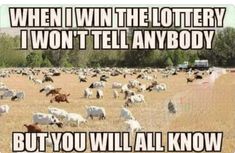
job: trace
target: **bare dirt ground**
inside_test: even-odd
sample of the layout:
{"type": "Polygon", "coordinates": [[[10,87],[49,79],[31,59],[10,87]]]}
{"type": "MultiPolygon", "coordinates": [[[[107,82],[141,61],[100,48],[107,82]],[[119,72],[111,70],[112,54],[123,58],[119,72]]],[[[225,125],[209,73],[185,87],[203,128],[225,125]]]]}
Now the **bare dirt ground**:
{"type": "MultiPolygon", "coordinates": [[[[144,128],[144,131],[162,131],[165,138],[167,131],[223,131],[224,135],[222,153],[233,153],[235,150],[235,74],[228,73],[217,79],[213,85],[193,83],[186,84],[186,74],[182,73],[168,78],[163,78],[157,72],[158,82],[163,82],[167,84],[167,90],[164,92],[144,92],[146,103],[131,106],[129,109],[144,128]],[[176,115],[169,115],[167,108],[167,104],[171,98],[177,105],[177,111],[176,115]]],[[[39,90],[46,85],[36,85],[25,76],[17,75],[13,75],[9,78],[1,79],[0,81],[4,83],[10,88],[26,92],[26,98],[19,102],[13,102],[9,100],[0,100],[0,105],[7,104],[10,106],[10,112],[0,117],[0,153],[11,153],[11,140],[12,132],[19,131],[26,131],[22,124],[32,123],[32,114],[36,112],[42,112],[47,113],[47,107],[56,107],[64,109],[69,112],[79,113],[85,117],[86,113],[85,106],[93,105],[105,107],[107,114],[107,119],[102,121],[95,119],[93,120],[89,119],[87,123],[78,127],[70,127],[66,126],[62,129],[42,126],[43,131],[124,131],[125,129],[122,119],[119,118],[121,108],[124,104],[123,94],[118,100],[113,99],[113,95],[111,87],[114,81],[123,83],[127,83],[131,79],[135,79],[137,76],[127,76],[127,80],[121,76],[111,77],[108,81],[104,90],[104,99],[98,100],[94,98],[90,99],[83,98],[83,90],[93,82],[98,80],[98,78],[89,78],[87,83],[80,83],[76,75],[68,74],[63,74],[62,76],[54,77],[54,81],[53,86],[62,88],[62,92],[72,94],[69,98],[70,103],[51,103],[49,102],[52,97],[46,97],[44,93],[39,93],[39,90]]],[[[139,80],[143,83],[149,84],[149,81],[139,80]]],[[[93,98],[95,92],[94,89],[93,98]]]]}

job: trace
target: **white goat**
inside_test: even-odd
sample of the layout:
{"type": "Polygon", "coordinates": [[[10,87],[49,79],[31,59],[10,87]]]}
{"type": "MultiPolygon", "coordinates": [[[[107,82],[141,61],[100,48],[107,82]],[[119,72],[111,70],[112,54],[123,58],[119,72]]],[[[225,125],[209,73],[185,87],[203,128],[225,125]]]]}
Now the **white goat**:
{"type": "Polygon", "coordinates": [[[58,127],[62,127],[62,123],[60,122],[58,118],[57,118],[53,115],[52,114],[38,113],[34,113],[33,116],[33,123],[37,123],[43,125],[52,125],[56,124],[58,127]]]}
{"type": "Polygon", "coordinates": [[[95,106],[91,106],[87,107],[86,105],[87,113],[87,118],[91,117],[89,118],[93,119],[93,117],[99,117],[99,119],[105,119],[106,117],[106,112],[104,108],[102,107],[95,106]]]}
{"type": "Polygon", "coordinates": [[[121,88],[121,93],[123,93],[128,90],[129,90],[128,84],[124,84],[121,88]]]}
{"type": "Polygon", "coordinates": [[[98,82],[94,82],[88,87],[91,88],[104,88],[105,86],[105,82],[101,81],[96,81],[98,82]]]}
{"type": "Polygon", "coordinates": [[[33,78],[34,79],[32,79],[35,84],[42,84],[42,80],[33,78]]]}
{"type": "Polygon", "coordinates": [[[130,120],[125,121],[126,125],[126,130],[133,133],[133,132],[137,132],[141,131],[142,128],[140,124],[137,120],[130,119],[130,120]]]}
{"type": "Polygon", "coordinates": [[[129,104],[141,103],[145,102],[144,95],[140,94],[135,94],[137,95],[133,95],[129,97],[128,98],[126,102],[125,101],[125,106],[129,106],[129,104]]]}
{"type": "Polygon", "coordinates": [[[96,98],[99,99],[103,99],[104,94],[102,90],[100,89],[97,90],[96,98]]]}
{"type": "Polygon", "coordinates": [[[67,117],[68,113],[68,112],[65,111],[65,110],[57,108],[51,107],[48,108],[48,113],[54,115],[55,117],[63,119],[63,118],[67,117]]]}
{"type": "Polygon", "coordinates": [[[46,85],[45,87],[40,90],[40,92],[45,92],[46,94],[50,92],[50,91],[54,89],[55,88],[51,85],[46,85]]]}
{"type": "Polygon", "coordinates": [[[6,87],[8,86],[2,85],[4,86],[0,86],[0,92],[4,92],[10,89],[6,87]]]}
{"type": "Polygon", "coordinates": [[[142,92],[146,91],[146,85],[144,84],[140,85],[138,88],[138,92],[142,92]]]}
{"type": "Polygon", "coordinates": [[[159,91],[165,91],[166,89],[167,88],[165,83],[161,83],[157,85],[152,88],[152,90],[159,91]]]}
{"type": "Polygon", "coordinates": [[[9,89],[5,91],[0,97],[0,99],[9,98],[13,97],[14,95],[15,97],[15,93],[16,94],[14,90],[9,90],[9,89]]]}
{"type": "Polygon", "coordinates": [[[120,117],[124,118],[126,120],[135,119],[131,112],[131,111],[126,108],[122,107],[120,114],[120,117]]]}
{"type": "Polygon", "coordinates": [[[122,88],[122,84],[117,82],[113,82],[112,87],[114,89],[118,89],[122,88]]]}
{"type": "Polygon", "coordinates": [[[91,92],[93,91],[89,89],[91,88],[86,88],[84,91],[84,97],[87,98],[91,98],[93,93],[91,92]]]}
{"type": "Polygon", "coordinates": [[[2,82],[0,82],[0,87],[1,87],[6,85],[2,82]]]}
{"type": "Polygon", "coordinates": [[[11,97],[12,102],[13,101],[16,100],[20,100],[24,99],[25,95],[26,94],[22,91],[18,92],[16,92],[14,96],[11,97]]]}
{"type": "Polygon", "coordinates": [[[0,116],[5,113],[8,113],[10,108],[8,105],[1,105],[0,108],[0,116]]]}
{"type": "Polygon", "coordinates": [[[116,100],[119,96],[118,91],[117,90],[113,90],[113,96],[116,100]]]}
{"type": "Polygon", "coordinates": [[[33,80],[34,78],[34,76],[33,75],[29,75],[28,79],[29,77],[29,80],[33,80]]]}
{"type": "Polygon", "coordinates": [[[69,113],[69,115],[68,113],[65,119],[66,124],[71,126],[75,126],[73,125],[78,126],[82,123],[85,123],[86,122],[86,118],[85,120],[80,114],[73,113],[69,113]]]}
{"type": "Polygon", "coordinates": [[[78,77],[80,79],[86,79],[86,76],[83,74],[79,74],[78,77]]]}
{"type": "Polygon", "coordinates": [[[133,80],[129,81],[129,86],[132,88],[134,88],[138,87],[141,83],[137,80],[133,80]]]}

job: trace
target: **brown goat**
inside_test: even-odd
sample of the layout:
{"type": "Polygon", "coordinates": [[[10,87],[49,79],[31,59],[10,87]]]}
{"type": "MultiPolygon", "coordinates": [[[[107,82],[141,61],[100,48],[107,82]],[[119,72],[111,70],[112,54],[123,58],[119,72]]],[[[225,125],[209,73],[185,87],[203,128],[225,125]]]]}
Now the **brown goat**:
{"type": "Polygon", "coordinates": [[[158,82],[157,81],[153,81],[152,84],[152,86],[154,86],[158,85],[158,82]]]}
{"type": "Polygon", "coordinates": [[[192,82],[196,79],[194,78],[187,78],[187,83],[192,82]]]}
{"type": "Polygon", "coordinates": [[[41,128],[39,127],[37,123],[33,124],[27,124],[29,125],[25,124],[23,125],[27,128],[27,132],[32,132],[30,133],[37,132],[42,132],[41,128]]]}
{"type": "Polygon", "coordinates": [[[193,77],[196,79],[203,79],[202,75],[197,74],[193,77]]]}
{"type": "Polygon", "coordinates": [[[154,81],[150,84],[152,85],[149,85],[146,89],[146,90],[151,91],[152,91],[152,88],[157,85],[158,85],[158,82],[156,81],[154,81]]]}
{"type": "Polygon", "coordinates": [[[130,98],[128,98],[125,103],[124,106],[125,107],[129,107],[131,103],[132,103],[130,98]]]}
{"type": "Polygon", "coordinates": [[[145,89],[148,91],[152,91],[152,89],[154,86],[155,85],[150,85],[145,89]]]}
{"type": "Polygon", "coordinates": [[[61,89],[62,88],[56,88],[51,90],[45,95],[48,96],[51,94],[53,96],[57,94],[61,94],[59,93],[61,89]]]}
{"type": "Polygon", "coordinates": [[[42,82],[44,83],[45,82],[54,82],[52,78],[46,75],[45,77],[44,75],[44,78],[42,82]]]}
{"type": "Polygon", "coordinates": [[[135,95],[135,92],[133,91],[128,90],[123,93],[125,94],[124,99],[126,99],[130,96],[135,95]]]}
{"type": "Polygon", "coordinates": [[[60,94],[56,95],[53,99],[50,100],[51,104],[54,100],[55,101],[59,103],[61,102],[65,102],[69,103],[68,98],[69,95],[70,97],[70,94],[65,95],[67,94],[60,94]]]}

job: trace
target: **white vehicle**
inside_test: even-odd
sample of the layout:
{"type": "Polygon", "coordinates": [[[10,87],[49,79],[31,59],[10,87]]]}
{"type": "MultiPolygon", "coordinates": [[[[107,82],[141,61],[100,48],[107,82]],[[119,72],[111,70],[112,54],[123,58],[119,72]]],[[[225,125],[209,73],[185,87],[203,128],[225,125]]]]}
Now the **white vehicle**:
{"type": "Polygon", "coordinates": [[[208,68],[209,67],[209,63],[208,60],[195,60],[194,65],[195,68],[208,68]]]}

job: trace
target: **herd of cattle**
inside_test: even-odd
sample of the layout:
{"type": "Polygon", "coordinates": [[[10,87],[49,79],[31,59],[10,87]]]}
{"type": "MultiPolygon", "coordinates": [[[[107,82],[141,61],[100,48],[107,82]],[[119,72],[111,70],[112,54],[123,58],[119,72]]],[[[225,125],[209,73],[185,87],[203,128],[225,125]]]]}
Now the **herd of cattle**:
{"type": "MultiPolygon", "coordinates": [[[[154,72],[158,71],[164,79],[178,74],[179,70],[173,68],[157,69],[148,68],[144,69],[111,68],[52,68],[48,69],[26,68],[12,68],[10,69],[4,69],[0,70],[0,77],[4,82],[4,78],[12,77],[10,76],[16,74],[26,77],[36,85],[38,84],[51,83],[46,85],[38,92],[45,93],[45,96],[52,96],[50,103],[56,102],[59,103],[64,102],[69,103],[69,98],[70,94],[61,93],[61,88],[55,88],[53,85],[54,77],[58,77],[63,73],[67,73],[76,75],[81,83],[86,83],[89,78],[96,78],[96,82],[91,83],[88,87],[84,89],[84,98],[88,99],[94,97],[101,100],[104,96],[104,91],[102,90],[106,87],[106,83],[110,77],[121,76],[125,78],[129,75],[136,76],[136,79],[129,81],[126,85],[118,82],[112,82],[113,98],[117,99],[122,94],[125,100],[122,108],[120,108],[120,117],[124,118],[126,129],[131,132],[140,131],[142,128],[140,124],[128,109],[129,105],[137,105],[145,102],[144,92],[163,92],[167,90],[167,85],[163,82],[158,82],[154,72]],[[141,83],[141,79],[146,80],[150,84],[145,84],[141,83]],[[39,74],[43,74],[43,79],[39,79],[39,74]],[[96,94],[92,95],[95,90],[96,94]]],[[[42,132],[40,125],[56,125],[61,129],[64,125],[69,126],[78,126],[83,123],[87,123],[88,118],[94,119],[92,118],[96,117],[103,121],[106,117],[106,112],[104,107],[92,106],[86,106],[87,116],[84,117],[76,113],[70,113],[62,109],[51,107],[48,108],[48,113],[35,112],[32,117],[33,123],[24,124],[28,132],[42,132]]],[[[4,83],[0,81],[0,99],[9,99],[18,102],[24,99],[26,95],[24,91],[18,91],[11,89],[4,83]]],[[[188,69],[184,72],[189,74],[185,81],[188,83],[192,82],[197,79],[203,79],[203,77],[212,73],[212,70],[202,71],[188,69]]],[[[175,114],[177,109],[173,101],[168,101],[168,108],[169,113],[175,114]]],[[[0,116],[9,112],[11,108],[7,105],[0,105],[0,116]]]]}

